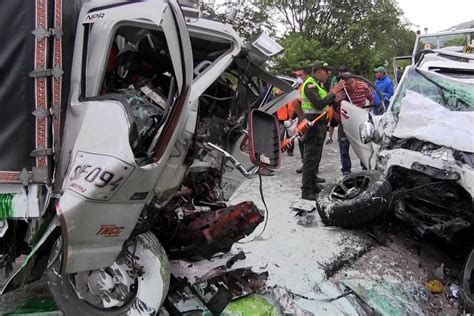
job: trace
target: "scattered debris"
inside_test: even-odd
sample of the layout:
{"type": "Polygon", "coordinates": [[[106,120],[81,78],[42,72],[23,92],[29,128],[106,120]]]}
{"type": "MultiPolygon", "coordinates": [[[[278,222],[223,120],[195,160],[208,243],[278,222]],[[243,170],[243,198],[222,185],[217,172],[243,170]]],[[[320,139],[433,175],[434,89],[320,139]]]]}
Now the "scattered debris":
{"type": "Polygon", "coordinates": [[[257,293],[265,287],[266,282],[268,278],[268,272],[256,273],[251,270],[251,268],[242,268],[224,272],[207,279],[200,278],[200,283],[205,283],[212,285],[225,284],[227,288],[232,295],[233,299],[239,298],[253,293],[257,293]]]}
{"type": "Polygon", "coordinates": [[[310,201],[300,199],[291,203],[290,208],[291,211],[296,212],[295,216],[303,216],[309,213],[316,211],[316,208],[314,203],[310,201]]]}
{"type": "MultiPolygon", "coordinates": [[[[232,310],[243,308],[251,308],[252,304],[258,302],[258,309],[267,309],[269,304],[265,304],[260,297],[255,297],[236,302],[234,301],[244,297],[263,292],[268,278],[268,272],[256,273],[249,268],[243,268],[227,271],[226,266],[220,266],[212,270],[192,284],[185,278],[173,278],[167,302],[165,308],[169,314],[174,315],[177,311],[181,312],[192,310],[204,312],[209,311],[214,315],[229,315],[225,310],[229,307],[230,314],[232,310]]],[[[232,258],[245,256],[242,251],[232,258]]]]}
{"type": "Polygon", "coordinates": [[[444,289],[444,287],[442,283],[438,280],[434,279],[427,282],[426,286],[430,291],[431,293],[435,294],[439,294],[443,293],[444,289]]]}
{"type": "Polygon", "coordinates": [[[245,253],[242,251],[240,251],[240,252],[231,258],[226,262],[226,266],[227,268],[231,268],[238,260],[242,260],[246,259],[245,253]]]}
{"type": "Polygon", "coordinates": [[[303,216],[300,219],[299,217],[297,224],[307,228],[313,228],[318,226],[315,215],[311,214],[303,216]]]}
{"type": "Polygon", "coordinates": [[[447,291],[447,295],[448,299],[454,299],[456,300],[460,298],[460,293],[461,289],[458,284],[452,283],[450,285],[446,287],[447,291]]]}
{"type": "Polygon", "coordinates": [[[271,290],[273,299],[279,303],[282,309],[282,314],[286,315],[305,316],[310,316],[314,315],[314,314],[303,309],[298,306],[293,300],[289,292],[285,289],[281,287],[277,287],[271,290]]]}

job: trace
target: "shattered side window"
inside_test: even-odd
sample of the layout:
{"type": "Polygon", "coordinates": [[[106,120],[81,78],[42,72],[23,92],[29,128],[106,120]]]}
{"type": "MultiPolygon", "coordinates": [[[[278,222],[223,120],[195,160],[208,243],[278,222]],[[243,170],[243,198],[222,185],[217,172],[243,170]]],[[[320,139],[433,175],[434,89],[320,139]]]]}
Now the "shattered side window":
{"type": "Polygon", "coordinates": [[[413,91],[425,96],[435,102],[443,106],[452,111],[474,111],[474,82],[470,81],[461,81],[435,73],[418,69],[411,67],[408,71],[407,75],[401,84],[400,89],[395,99],[393,107],[394,112],[399,113],[402,99],[405,97],[407,89],[413,91]]]}

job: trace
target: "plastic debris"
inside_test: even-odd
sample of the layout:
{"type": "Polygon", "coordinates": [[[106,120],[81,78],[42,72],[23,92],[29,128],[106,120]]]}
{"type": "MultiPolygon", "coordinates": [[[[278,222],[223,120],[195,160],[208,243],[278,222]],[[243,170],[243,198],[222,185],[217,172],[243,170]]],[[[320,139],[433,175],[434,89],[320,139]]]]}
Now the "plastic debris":
{"type": "Polygon", "coordinates": [[[228,316],[252,315],[259,316],[269,316],[278,315],[276,308],[263,297],[260,295],[250,295],[231,302],[222,313],[221,315],[228,316]]]}
{"type": "Polygon", "coordinates": [[[459,299],[460,295],[460,291],[461,291],[460,287],[456,284],[455,283],[451,283],[447,288],[447,294],[448,298],[450,298],[459,299]]]}
{"type": "Polygon", "coordinates": [[[427,282],[426,286],[431,293],[435,294],[439,294],[443,293],[444,289],[444,287],[442,283],[439,280],[435,279],[434,279],[427,282]]]}

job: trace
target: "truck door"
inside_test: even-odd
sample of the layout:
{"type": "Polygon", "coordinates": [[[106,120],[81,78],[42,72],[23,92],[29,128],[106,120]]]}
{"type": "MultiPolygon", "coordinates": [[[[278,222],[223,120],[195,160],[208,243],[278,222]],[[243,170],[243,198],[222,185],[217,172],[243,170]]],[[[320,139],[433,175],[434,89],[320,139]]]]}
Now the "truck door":
{"type": "Polygon", "coordinates": [[[368,121],[369,117],[369,112],[365,109],[359,107],[351,103],[346,101],[341,101],[341,111],[347,115],[341,115],[341,119],[345,134],[349,141],[353,149],[361,161],[363,165],[369,169],[369,163],[372,156],[373,149],[372,148],[372,143],[363,144],[360,136],[360,127],[363,123],[368,121]]]}
{"type": "Polygon", "coordinates": [[[63,248],[64,258],[62,272],[71,273],[110,266],[121,250],[123,244],[129,237],[143,208],[153,196],[153,187],[163,170],[172,150],[168,144],[176,142],[185,124],[189,93],[191,88],[193,60],[190,40],[183,14],[177,1],[151,1],[134,1],[90,3],[84,5],[80,15],[76,39],[71,84],[71,103],[68,109],[64,141],[58,176],[62,186],[62,195],[57,208],[65,243],[63,248]],[[113,227],[104,232],[103,227],[113,227]]]}

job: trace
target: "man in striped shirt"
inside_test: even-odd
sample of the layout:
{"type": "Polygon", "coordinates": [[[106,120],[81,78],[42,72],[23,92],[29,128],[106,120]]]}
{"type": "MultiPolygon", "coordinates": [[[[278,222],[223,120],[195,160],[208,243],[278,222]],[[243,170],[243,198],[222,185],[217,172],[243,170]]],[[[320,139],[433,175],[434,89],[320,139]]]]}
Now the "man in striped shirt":
{"type": "MultiPolygon", "coordinates": [[[[368,85],[362,82],[346,76],[346,88],[348,96],[346,96],[346,100],[359,107],[363,107],[369,104],[374,104],[374,97],[372,92],[368,85]]],[[[338,129],[338,138],[340,153],[342,167],[341,170],[343,175],[351,174],[351,166],[352,168],[351,160],[349,152],[350,144],[344,132],[342,124],[339,124],[338,129]]],[[[337,114],[344,115],[340,113],[340,106],[337,114]]],[[[361,164],[363,169],[367,169],[361,164]]],[[[343,73],[342,77],[345,77],[343,73]]],[[[348,73],[344,74],[347,76],[348,73]]]]}

